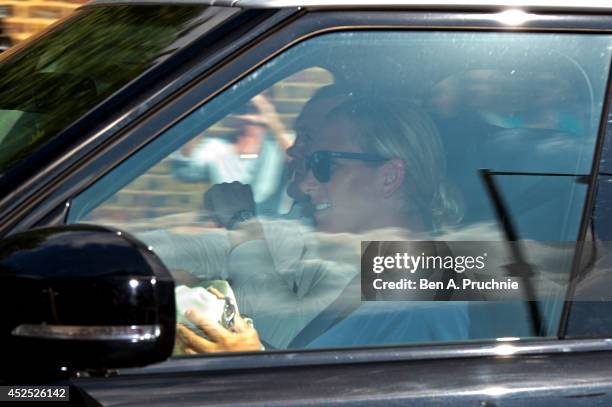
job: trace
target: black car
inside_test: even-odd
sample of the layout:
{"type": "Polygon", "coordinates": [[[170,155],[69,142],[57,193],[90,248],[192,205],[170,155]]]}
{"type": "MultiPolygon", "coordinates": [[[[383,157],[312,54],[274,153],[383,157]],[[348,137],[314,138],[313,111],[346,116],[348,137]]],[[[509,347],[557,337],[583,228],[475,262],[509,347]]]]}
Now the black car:
{"type": "Polygon", "coordinates": [[[612,57],[612,6],[601,0],[578,4],[543,1],[397,1],[393,2],[257,0],[217,1],[134,1],[96,0],[79,8],[72,16],[0,55],[0,286],[3,356],[0,368],[3,401],[43,399],[89,405],[480,405],[608,405],[611,398],[612,324],[609,236],[612,232],[610,68],[612,57]]]}

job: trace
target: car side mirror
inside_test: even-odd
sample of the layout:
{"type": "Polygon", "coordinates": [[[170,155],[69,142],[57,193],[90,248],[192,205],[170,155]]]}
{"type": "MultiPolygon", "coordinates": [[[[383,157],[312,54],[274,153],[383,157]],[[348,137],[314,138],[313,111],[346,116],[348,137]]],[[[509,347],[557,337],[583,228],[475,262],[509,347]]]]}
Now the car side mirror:
{"type": "Polygon", "coordinates": [[[130,235],[115,229],[89,225],[70,225],[31,230],[0,240],[0,338],[2,361],[0,369],[0,379],[21,374],[31,378],[37,375],[60,375],[80,370],[97,370],[145,365],[167,359],[172,351],[175,333],[175,313],[174,282],[168,270],[150,248],[130,235]]]}

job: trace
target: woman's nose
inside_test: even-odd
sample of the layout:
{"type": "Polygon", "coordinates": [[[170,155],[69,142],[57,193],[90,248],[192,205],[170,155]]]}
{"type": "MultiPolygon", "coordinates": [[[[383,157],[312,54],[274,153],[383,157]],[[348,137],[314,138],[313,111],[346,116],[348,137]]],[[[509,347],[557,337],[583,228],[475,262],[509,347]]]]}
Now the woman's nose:
{"type": "Polygon", "coordinates": [[[315,178],[311,170],[309,168],[304,174],[301,181],[299,183],[299,187],[301,191],[305,194],[310,195],[318,188],[320,184],[315,178]]]}

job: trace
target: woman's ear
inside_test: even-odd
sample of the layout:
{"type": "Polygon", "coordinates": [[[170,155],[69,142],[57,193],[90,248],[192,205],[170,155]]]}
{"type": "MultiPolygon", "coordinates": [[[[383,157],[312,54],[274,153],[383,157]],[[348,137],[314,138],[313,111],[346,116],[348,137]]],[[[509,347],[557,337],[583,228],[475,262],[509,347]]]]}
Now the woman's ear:
{"type": "Polygon", "coordinates": [[[390,198],[401,186],[405,177],[406,166],[404,161],[398,158],[393,158],[384,163],[381,169],[383,192],[384,198],[390,198]]]}

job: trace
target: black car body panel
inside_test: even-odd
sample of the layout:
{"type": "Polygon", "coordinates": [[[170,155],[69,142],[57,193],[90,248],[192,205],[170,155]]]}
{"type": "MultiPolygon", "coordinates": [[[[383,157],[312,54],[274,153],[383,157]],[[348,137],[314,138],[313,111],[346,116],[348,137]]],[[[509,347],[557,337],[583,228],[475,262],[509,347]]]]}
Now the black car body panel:
{"type": "Polygon", "coordinates": [[[610,403],[610,384],[609,352],[595,352],[549,355],[504,356],[439,360],[403,361],[399,360],[380,363],[329,365],[223,371],[211,371],[107,378],[99,380],[91,379],[78,380],[74,383],[105,405],[167,405],[173,403],[188,405],[282,405],[286,406],[313,405],[410,405],[441,406],[467,405],[506,406],[557,406],[606,405],[610,403]]]}

